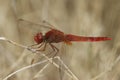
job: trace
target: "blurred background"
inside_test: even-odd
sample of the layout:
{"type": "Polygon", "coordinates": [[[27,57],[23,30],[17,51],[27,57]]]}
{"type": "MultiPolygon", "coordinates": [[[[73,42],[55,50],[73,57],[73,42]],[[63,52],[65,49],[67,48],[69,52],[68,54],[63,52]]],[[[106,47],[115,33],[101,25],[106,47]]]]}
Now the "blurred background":
{"type": "MultiPolygon", "coordinates": [[[[118,0],[0,0],[0,37],[5,37],[18,43],[26,46],[31,45],[35,43],[33,39],[34,35],[38,32],[42,32],[44,33],[48,31],[46,28],[22,21],[17,20],[21,18],[30,21],[34,23],[40,23],[44,20],[48,22],[54,26],[55,28],[60,30],[64,32],[65,33],[69,33],[77,35],[88,36],[105,36],[110,37],[113,39],[111,41],[99,42],[75,42],[70,46],[63,43],[55,44],[56,46],[60,51],[58,54],[58,56],[59,54],[64,62],[79,79],[80,80],[90,80],[102,72],[103,72],[116,60],[120,53],[120,36],[119,38],[120,30],[120,1],[118,0]]],[[[39,62],[39,58],[42,57],[37,55],[37,56],[33,54],[29,51],[4,41],[0,41],[0,80],[4,78],[9,74],[21,68],[31,64],[31,60],[35,57],[35,62],[33,63],[39,62]]],[[[61,80],[60,78],[61,74],[62,73],[62,80],[72,80],[72,79],[63,72],[59,72],[59,69],[58,69],[51,64],[36,78],[33,77],[41,70],[41,68],[46,64],[42,64],[20,72],[14,75],[7,80],[61,80]]],[[[112,69],[112,70],[108,72],[99,78],[99,80],[120,80],[120,65],[118,62],[112,69]]],[[[46,49],[49,50],[49,47],[46,49]]]]}

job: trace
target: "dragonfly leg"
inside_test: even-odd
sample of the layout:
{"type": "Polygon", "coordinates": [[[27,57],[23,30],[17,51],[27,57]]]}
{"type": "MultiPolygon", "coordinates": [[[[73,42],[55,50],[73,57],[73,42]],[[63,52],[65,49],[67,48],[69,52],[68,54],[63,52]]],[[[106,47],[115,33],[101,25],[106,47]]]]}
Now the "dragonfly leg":
{"type": "MultiPolygon", "coordinates": [[[[42,43],[39,47],[38,45],[38,50],[35,51],[45,51],[47,43],[42,43]],[[40,48],[44,45],[43,49],[40,50],[40,48]]],[[[34,62],[34,57],[31,62],[32,65],[34,62]]]]}
{"type": "Polygon", "coordinates": [[[34,45],[29,45],[28,48],[31,48],[29,49],[34,48],[32,47],[39,45],[37,44],[32,44],[34,45]]]}
{"type": "Polygon", "coordinates": [[[56,50],[55,54],[52,56],[55,57],[59,51],[59,49],[53,45],[54,44],[49,43],[51,47],[53,50],[54,52],[56,50]]]}
{"type": "Polygon", "coordinates": [[[38,45],[38,50],[35,51],[45,51],[47,43],[46,42],[44,43],[39,46],[38,45]],[[43,46],[44,46],[43,49],[39,49],[43,46]]]}
{"type": "MultiPolygon", "coordinates": [[[[50,57],[52,52],[56,51],[54,50],[56,49],[52,47],[52,51],[46,54],[46,56],[49,56],[50,57]]],[[[41,60],[43,58],[42,56],[41,60]]],[[[50,44],[50,46],[51,46],[51,45],[50,44]]]]}
{"type": "Polygon", "coordinates": [[[39,48],[42,46],[43,46],[44,43],[40,43],[42,44],[34,44],[27,47],[32,48],[34,49],[39,48]],[[37,46],[38,46],[38,47],[37,47],[37,46]],[[36,48],[35,48],[35,47],[36,47],[36,48]]]}
{"type": "MultiPolygon", "coordinates": [[[[57,50],[56,51],[53,57],[55,57],[59,51],[59,49],[53,45],[54,44],[49,43],[51,47],[53,50],[53,51],[57,50]]],[[[61,72],[62,74],[61,69],[62,69],[61,62],[60,62],[59,66],[59,70],[60,80],[63,80],[62,76],[61,72]]]]}
{"type": "Polygon", "coordinates": [[[38,45],[39,44],[34,44],[32,45],[28,46],[31,47],[38,45]]]}
{"type": "Polygon", "coordinates": [[[35,51],[45,51],[46,45],[46,43],[42,42],[44,43],[38,44],[34,44],[29,47],[37,50],[35,51]],[[43,45],[44,46],[43,49],[40,50],[40,49],[43,45]],[[34,46],[35,46],[35,47],[34,48],[34,46]]]}

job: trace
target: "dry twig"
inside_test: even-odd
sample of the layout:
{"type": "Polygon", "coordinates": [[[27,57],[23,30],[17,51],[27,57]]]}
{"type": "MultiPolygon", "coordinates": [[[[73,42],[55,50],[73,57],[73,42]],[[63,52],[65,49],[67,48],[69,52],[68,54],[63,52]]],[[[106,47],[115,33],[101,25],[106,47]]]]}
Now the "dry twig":
{"type": "MultiPolygon", "coordinates": [[[[26,49],[34,53],[39,53],[41,52],[37,51],[36,50],[23,45],[17,43],[11,40],[7,39],[4,37],[0,37],[0,40],[6,41],[16,46],[18,46],[22,48],[26,49]]],[[[63,70],[67,75],[73,79],[78,80],[80,80],[74,75],[76,74],[73,74],[71,70],[64,64],[60,58],[57,59],[62,63],[65,68],[65,70],[63,70]]],[[[59,65],[55,63],[52,59],[48,58],[45,54],[41,53],[41,55],[47,59],[47,61],[48,61],[54,65],[56,67],[62,70],[59,66],[59,65]]],[[[26,69],[30,68],[30,66],[28,66],[26,67],[25,67],[14,72],[9,75],[5,78],[3,79],[6,80],[13,75],[18,72],[26,69]]],[[[41,64],[41,62],[37,64],[33,64],[36,65],[41,64]]],[[[31,66],[32,68],[33,66],[34,65],[31,66]]]]}

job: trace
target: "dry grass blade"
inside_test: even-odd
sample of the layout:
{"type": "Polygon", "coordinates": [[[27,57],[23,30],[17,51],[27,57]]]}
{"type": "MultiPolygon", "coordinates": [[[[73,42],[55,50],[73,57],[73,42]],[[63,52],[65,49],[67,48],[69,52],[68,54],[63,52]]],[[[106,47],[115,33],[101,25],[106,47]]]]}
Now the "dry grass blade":
{"type": "MultiPolygon", "coordinates": [[[[17,43],[11,40],[7,39],[4,37],[0,37],[0,40],[3,40],[8,42],[16,46],[18,46],[28,50],[34,53],[39,53],[41,52],[36,51],[36,50],[23,45],[17,43]]],[[[70,70],[67,66],[66,68],[66,66],[62,61],[62,65],[63,63],[66,69],[65,71],[63,70],[68,76],[75,80],[79,80],[70,70]]],[[[45,54],[41,53],[42,56],[43,56],[51,63],[56,67],[60,69],[61,69],[58,64],[55,63],[52,59],[48,58],[45,54]]],[[[22,70],[19,70],[15,72],[6,77],[4,80],[7,80],[7,78],[16,73],[22,70]]],[[[24,68],[23,69],[23,70],[27,68],[26,67],[24,68]]],[[[59,60],[61,61],[60,58],[59,60]]]]}
{"type": "MultiPolygon", "coordinates": [[[[105,75],[107,75],[105,74],[113,69],[114,66],[115,68],[115,66],[120,60],[120,56],[118,56],[115,61],[110,65],[112,66],[109,66],[106,70],[102,72],[98,75],[91,79],[92,80],[96,80],[100,78],[105,75]]],[[[113,50],[114,52],[112,53],[116,53],[117,49],[113,50]]]]}
{"type": "MultiPolygon", "coordinates": [[[[43,63],[47,62],[49,60],[45,60],[40,62],[27,66],[22,68],[10,74],[6,77],[2,80],[6,80],[15,74],[24,70],[34,67],[43,63]]],[[[51,57],[51,59],[52,59],[52,58],[51,57]]]]}
{"type": "Polygon", "coordinates": [[[32,78],[35,79],[47,68],[50,63],[47,63],[36,75],[32,78]]]}

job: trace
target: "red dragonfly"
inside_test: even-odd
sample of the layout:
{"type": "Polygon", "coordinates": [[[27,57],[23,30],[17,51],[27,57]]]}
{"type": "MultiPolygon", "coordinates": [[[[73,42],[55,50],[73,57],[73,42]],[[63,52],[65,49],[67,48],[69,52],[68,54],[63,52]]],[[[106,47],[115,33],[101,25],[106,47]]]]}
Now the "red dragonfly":
{"type": "Polygon", "coordinates": [[[44,50],[45,50],[47,42],[50,46],[51,46],[54,51],[57,50],[56,54],[59,50],[60,49],[58,49],[51,43],[55,43],[64,42],[68,44],[72,44],[70,43],[74,41],[77,42],[83,42],[81,41],[93,42],[104,41],[111,40],[111,38],[107,37],[91,37],[79,36],[71,34],[66,34],[63,32],[59,30],[55,29],[50,28],[52,29],[49,31],[44,35],[40,32],[38,33],[34,36],[34,39],[37,44],[45,43],[44,50]]]}
{"type": "MultiPolygon", "coordinates": [[[[49,44],[53,50],[54,52],[56,49],[56,53],[60,50],[51,43],[55,43],[64,42],[67,44],[72,44],[70,43],[74,41],[75,42],[83,42],[81,41],[88,42],[93,42],[104,41],[111,40],[111,38],[107,37],[91,37],[79,36],[71,34],[66,34],[63,32],[59,30],[46,26],[44,26],[50,29],[50,31],[48,31],[44,36],[41,32],[37,33],[34,37],[34,41],[38,44],[36,45],[41,44],[38,48],[42,47],[44,45],[43,49],[39,51],[44,51],[46,49],[46,45],[49,44]]],[[[45,25],[36,24],[36,25],[43,26],[45,25]]],[[[45,23],[49,24],[51,27],[52,25],[47,22],[45,23]]],[[[32,23],[33,22],[27,21],[28,22],[32,23]]],[[[22,20],[23,22],[23,19],[19,19],[22,20]]],[[[24,21],[26,21],[25,19],[24,21]]]]}

